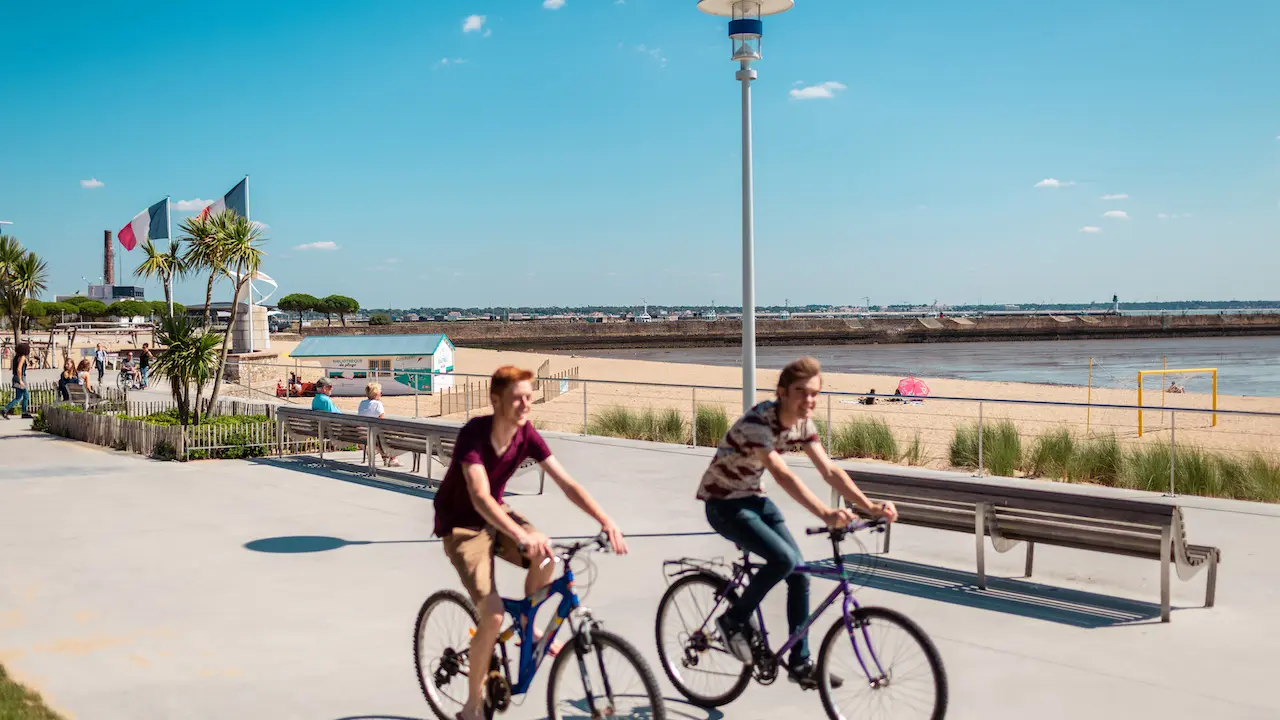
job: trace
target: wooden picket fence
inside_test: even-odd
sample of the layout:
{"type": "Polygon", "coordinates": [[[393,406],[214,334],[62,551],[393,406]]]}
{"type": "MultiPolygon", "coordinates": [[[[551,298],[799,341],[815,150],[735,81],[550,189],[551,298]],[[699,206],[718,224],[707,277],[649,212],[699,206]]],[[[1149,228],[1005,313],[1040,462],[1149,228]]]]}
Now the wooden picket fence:
{"type": "Polygon", "coordinates": [[[479,410],[490,406],[489,381],[485,380],[468,381],[464,385],[443,389],[438,392],[440,399],[440,415],[445,416],[460,412],[474,413],[479,410]]]}
{"type": "Polygon", "coordinates": [[[542,395],[542,402],[547,402],[569,392],[576,390],[581,386],[578,367],[574,367],[548,376],[540,380],[542,395]]]}
{"type": "Polygon", "coordinates": [[[176,426],[162,426],[135,420],[125,420],[114,416],[81,411],[65,405],[44,407],[41,411],[47,432],[59,436],[125,451],[168,459],[184,458],[185,439],[182,427],[176,426]]]}
{"type": "MultiPolygon", "coordinates": [[[[274,421],[276,404],[256,403],[227,398],[220,398],[212,414],[218,416],[238,416],[245,415],[264,416],[274,421]]],[[[123,414],[134,417],[143,417],[176,409],[176,405],[172,400],[156,401],[145,401],[129,400],[121,406],[123,414]]],[[[207,401],[204,405],[207,416],[209,415],[207,401]]]]}
{"type": "MultiPolygon", "coordinates": [[[[57,394],[57,382],[47,382],[28,382],[29,411],[33,414],[44,408],[57,405],[60,401],[57,394]]],[[[121,410],[127,398],[127,392],[118,388],[99,387],[95,395],[103,405],[103,409],[121,410]]],[[[0,384],[0,407],[4,406],[13,399],[15,393],[11,383],[0,384]]]]}

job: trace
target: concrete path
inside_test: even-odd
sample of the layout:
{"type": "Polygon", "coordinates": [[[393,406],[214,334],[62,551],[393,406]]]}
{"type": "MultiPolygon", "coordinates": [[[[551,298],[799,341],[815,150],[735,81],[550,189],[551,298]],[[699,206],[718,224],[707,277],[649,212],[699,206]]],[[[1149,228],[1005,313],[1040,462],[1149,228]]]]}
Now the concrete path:
{"type": "MultiPolygon", "coordinates": [[[[431,714],[417,687],[411,652],[412,624],[421,601],[433,590],[458,584],[431,533],[429,494],[316,467],[309,461],[162,463],[27,432],[28,422],[14,420],[0,427],[0,663],[44,693],[49,702],[76,718],[428,718],[431,714]],[[336,538],[328,541],[275,540],[300,536],[336,538]]],[[[1157,563],[1045,547],[1037,549],[1036,584],[1011,581],[984,593],[971,586],[972,537],[912,528],[898,529],[884,572],[859,594],[864,602],[897,608],[918,621],[937,642],[948,668],[954,718],[1274,718],[1280,716],[1280,697],[1273,692],[1280,621],[1280,514],[1275,507],[1199,500],[1187,514],[1192,541],[1221,546],[1224,556],[1216,609],[1202,610],[1203,578],[1174,584],[1175,613],[1171,625],[1157,622],[1157,563]]],[[[653,616],[664,585],[660,562],[667,557],[729,555],[731,545],[703,533],[708,527],[692,494],[709,453],[672,446],[554,436],[552,448],[633,537],[631,557],[595,556],[600,575],[586,600],[600,618],[643,650],[660,677],[653,639],[653,616]]],[[[820,698],[781,681],[772,687],[753,686],[721,715],[684,705],[662,676],[672,718],[821,718],[820,698]]],[[[593,525],[551,487],[545,496],[514,496],[509,501],[553,535],[591,534],[593,525]]],[[[541,718],[546,710],[542,683],[510,718],[541,718]]],[[[1020,575],[1022,554],[989,555],[993,574],[1020,575]]],[[[794,529],[810,524],[801,510],[775,492],[794,529]]],[[[781,591],[766,602],[775,631],[783,627],[781,591]]],[[[830,553],[822,539],[802,538],[808,559],[830,553]]],[[[517,494],[535,491],[536,475],[512,483],[517,494]]],[[[517,588],[517,575],[503,569],[499,586],[517,588]]]]}

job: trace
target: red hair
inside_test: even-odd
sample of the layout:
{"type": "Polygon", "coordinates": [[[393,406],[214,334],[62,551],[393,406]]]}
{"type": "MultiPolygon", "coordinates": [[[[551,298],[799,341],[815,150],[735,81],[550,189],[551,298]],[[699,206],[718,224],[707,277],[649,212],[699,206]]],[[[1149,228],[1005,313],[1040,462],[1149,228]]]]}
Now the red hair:
{"type": "Polygon", "coordinates": [[[499,368],[494,372],[491,378],[490,391],[491,395],[501,397],[508,388],[520,382],[531,381],[535,378],[535,373],[529,370],[507,365],[499,368]]]}

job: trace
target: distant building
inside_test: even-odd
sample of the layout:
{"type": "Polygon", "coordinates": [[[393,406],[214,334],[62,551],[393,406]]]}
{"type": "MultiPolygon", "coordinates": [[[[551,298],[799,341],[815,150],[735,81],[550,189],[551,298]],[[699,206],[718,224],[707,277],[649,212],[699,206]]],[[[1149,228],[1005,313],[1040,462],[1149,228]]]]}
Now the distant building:
{"type": "Polygon", "coordinates": [[[411,395],[417,392],[431,393],[454,385],[453,371],[455,349],[451,340],[444,334],[416,335],[312,336],[305,338],[289,356],[319,361],[333,386],[335,395],[351,397],[363,396],[366,383],[375,380],[381,383],[384,395],[411,395]]]}
{"type": "Polygon", "coordinates": [[[90,284],[88,288],[88,297],[101,301],[108,305],[115,301],[128,299],[135,300],[143,300],[145,296],[144,288],[136,286],[102,284],[98,285],[90,284]]]}

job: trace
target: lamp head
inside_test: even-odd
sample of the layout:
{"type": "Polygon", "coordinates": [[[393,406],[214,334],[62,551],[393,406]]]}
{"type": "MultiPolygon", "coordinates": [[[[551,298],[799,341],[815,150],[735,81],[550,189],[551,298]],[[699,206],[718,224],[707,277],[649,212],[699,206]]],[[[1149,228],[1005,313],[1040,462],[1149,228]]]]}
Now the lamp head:
{"type": "Polygon", "coordinates": [[[733,49],[732,60],[747,63],[761,58],[762,17],[788,11],[794,6],[794,0],[698,0],[698,9],[712,15],[730,18],[729,31],[733,49]]]}

